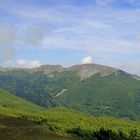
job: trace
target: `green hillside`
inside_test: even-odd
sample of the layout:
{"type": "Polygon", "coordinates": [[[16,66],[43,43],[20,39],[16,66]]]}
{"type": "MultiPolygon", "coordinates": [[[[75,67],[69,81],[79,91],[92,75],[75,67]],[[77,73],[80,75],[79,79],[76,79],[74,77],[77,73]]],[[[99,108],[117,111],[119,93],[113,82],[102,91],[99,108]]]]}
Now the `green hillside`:
{"type": "MultiPolygon", "coordinates": [[[[22,114],[17,114],[17,118],[12,118],[1,116],[0,117],[0,128],[0,133],[3,137],[12,136],[18,136],[14,139],[21,137],[25,132],[30,139],[32,138],[36,138],[37,140],[43,140],[47,137],[48,137],[49,130],[50,130],[58,134],[65,135],[76,135],[82,138],[81,140],[109,140],[107,139],[114,140],[139,140],[140,136],[140,122],[138,121],[132,121],[123,119],[119,119],[110,117],[95,117],[91,116],[72,110],[61,108],[56,108],[52,109],[49,109],[49,110],[38,113],[30,113],[28,114],[23,112],[22,114]],[[6,126],[6,128],[1,127],[2,125],[6,126]],[[12,135],[11,131],[16,133],[12,135]],[[29,130],[29,134],[28,132],[24,130],[29,130]],[[4,136],[1,132],[4,132],[4,136]],[[10,135],[8,134],[10,131],[10,135]],[[37,139],[39,137],[40,139],[37,139]]],[[[71,138],[70,140],[76,140],[75,138],[71,138]]],[[[67,137],[62,139],[67,140],[67,137]]],[[[28,138],[28,137],[23,137],[24,140],[24,138],[28,138]]],[[[57,137],[61,140],[62,138],[57,137]]]]}
{"type": "Polygon", "coordinates": [[[94,64],[88,64],[86,65],[78,65],[68,68],[63,68],[60,66],[52,66],[48,65],[46,66],[42,66],[38,68],[30,69],[6,69],[0,72],[0,87],[9,91],[17,96],[21,97],[38,105],[46,108],[55,107],[65,107],[74,109],[94,115],[106,115],[118,117],[123,118],[140,119],[140,80],[134,78],[134,76],[119,70],[105,66],[94,64]]]}
{"type": "Polygon", "coordinates": [[[36,104],[47,108],[56,106],[58,105],[54,97],[59,92],[64,88],[66,88],[70,87],[74,84],[80,80],[80,79],[75,73],[70,71],[66,71],[61,73],[45,74],[41,72],[27,72],[24,70],[15,70],[13,71],[1,71],[0,74],[0,87],[7,90],[16,95],[23,98],[36,104]]]}
{"type": "Polygon", "coordinates": [[[41,125],[46,126],[47,126],[50,130],[63,135],[74,134],[84,139],[82,140],[123,140],[139,140],[140,138],[140,122],[138,121],[132,121],[124,119],[121,119],[109,117],[103,116],[105,117],[95,117],[84,114],[76,111],[63,108],[53,108],[55,109],[50,109],[37,115],[33,116],[28,116],[24,117],[24,115],[23,114],[23,118],[29,118],[28,119],[32,118],[32,120],[41,125]]]}
{"type": "Polygon", "coordinates": [[[57,136],[56,133],[63,135],[69,135],[73,134],[78,136],[85,140],[104,140],[105,136],[108,139],[120,140],[124,139],[125,140],[132,140],[129,138],[133,137],[133,140],[139,140],[140,136],[140,121],[132,121],[124,119],[120,119],[109,117],[103,116],[105,117],[94,117],[83,113],[68,109],[64,108],[57,108],[46,110],[25,100],[15,96],[8,92],[0,88],[0,137],[4,140],[9,140],[13,139],[18,140],[20,137],[24,140],[33,138],[37,140],[44,139],[49,136],[53,140],[57,139],[72,140],[77,140],[80,138],[65,137],[57,136]],[[51,134],[50,130],[51,131],[56,132],[51,134]],[[14,117],[8,117],[12,115],[14,117]],[[99,137],[103,137],[102,139],[99,137]]]}
{"type": "Polygon", "coordinates": [[[139,121],[135,121],[123,119],[121,119],[110,117],[105,116],[99,117],[97,117],[85,114],[86,113],[79,112],[72,110],[64,108],[52,108],[54,109],[50,109],[45,112],[41,113],[41,115],[46,116],[46,121],[45,123],[45,118],[42,122],[42,124],[49,124],[50,126],[54,126],[54,131],[56,128],[56,131],[65,131],[65,132],[73,128],[77,128],[79,127],[86,130],[92,130],[90,131],[96,130],[100,128],[103,128],[117,130],[122,130],[126,132],[128,132],[132,130],[133,129],[138,129],[136,130],[140,131],[140,123],[139,121]]]}
{"type": "MultiPolygon", "coordinates": [[[[107,139],[114,140],[139,140],[140,138],[140,122],[133,121],[108,117],[95,117],[71,110],[66,109],[54,108],[55,109],[50,109],[37,115],[33,114],[32,115],[22,114],[24,116],[22,120],[21,116],[19,121],[17,118],[13,119],[8,119],[8,121],[4,119],[2,122],[0,120],[0,126],[3,124],[10,126],[15,126],[20,127],[19,128],[18,132],[17,129],[13,131],[17,131],[20,135],[25,133],[24,130],[29,130],[30,133],[26,133],[29,135],[29,134],[37,137],[42,135],[44,139],[48,137],[47,135],[49,131],[49,130],[58,134],[64,135],[67,136],[72,135],[76,135],[82,138],[81,140],[109,140],[107,139]],[[23,128],[28,122],[28,127],[27,125],[25,129],[20,129],[23,128]],[[28,120],[31,120],[31,117],[33,122],[29,122],[28,120]],[[35,135],[32,134],[34,133],[35,135]]],[[[75,137],[71,138],[68,139],[70,140],[75,140],[75,137]]],[[[0,134],[1,136],[1,132],[0,130],[0,134]]],[[[65,137],[64,140],[66,139],[65,137]]]]}
{"type": "Polygon", "coordinates": [[[17,97],[14,95],[5,90],[1,89],[0,90],[0,113],[9,113],[7,112],[11,113],[16,112],[14,113],[19,112],[27,112],[34,113],[39,112],[45,110],[45,109],[36,105],[21,98],[17,97]]]}
{"type": "Polygon", "coordinates": [[[126,75],[114,77],[116,76],[100,77],[102,76],[98,75],[94,76],[86,80],[79,82],[68,89],[65,93],[58,97],[57,98],[56,100],[60,102],[63,106],[68,107],[89,113],[95,115],[110,115],[118,117],[125,118],[140,119],[140,81],[133,79],[130,75],[124,74],[126,75]]]}
{"type": "Polygon", "coordinates": [[[132,121],[124,119],[120,119],[109,117],[95,117],[79,112],[76,111],[63,108],[57,108],[46,110],[25,100],[15,96],[8,92],[2,89],[0,89],[0,114],[7,115],[8,112],[10,116],[11,115],[14,115],[18,117],[29,119],[32,118],[32,120],[39,123],[40,124],[45,124],[51,127],[55,131],[66,132],[71,129],[79,127],[86,130],[96,130],[96,129],[104,127],[104,128],[111,129],[124,130],[122,131],[128,132],[133,129],[138,129],[136,130],[140,131],[140,122],[138,121],[132,121]],[[17,111],[17,115],[16,113],[17,111]]]}

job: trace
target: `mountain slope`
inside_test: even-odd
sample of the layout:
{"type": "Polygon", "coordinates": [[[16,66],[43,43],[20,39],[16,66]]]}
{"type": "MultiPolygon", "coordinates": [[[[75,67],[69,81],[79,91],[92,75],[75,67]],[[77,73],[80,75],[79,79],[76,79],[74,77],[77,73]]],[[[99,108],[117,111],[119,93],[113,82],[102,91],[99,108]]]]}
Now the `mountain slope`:
{"type": "Polygon", "coordinates": [[[69,71],[73,71],[79,76],[81,80],[84,80],[93,76],[97,74],[99,74],[102,76],[100,77],[105,77],[113,74],[116,75],[118,74],[119,70],[116,69],[108,66],[106,66],[95,64],[84,64],[82,65],[76,65],[71,67],[67,69],[69,71]]]}
{"type": "Polygon", "coordinates": [[[122,118],[126,118],[139,119],[140,117],[140,82],[135,79],[131,78],[130,76],[126,74],[126,75],[114,77],[115,76],[102,77],[99,75],[94,76],[86,80],[80,82],[68,89],[61,95],[56,98],[56,100],[60,102],[63,106],[77,109],[78,110],[82,111],[95,115],[107,115],[118,116],[122,118]]]}
{"type": "Polygon", "coordinates": [[[78,128],[78,127],[83,129],[84,130],[90,130],[90,131],[105,127],[104,128],[108,129],[119,130],[123,130],[127,132],[131,131],[133,129],[138,129],[136,130],[140,131],[140,122],[138,121],[133,121],[122,119],[115,118],[106,116],[102,117],[97,117],[88,115],[84,113],[69,109],[63,108],[52,108],[54,109],[49,109],[44,113],[47,119],[46,123],[45,120],[41,122],[43,123],[50,124],[48,125],[55,127],[53,128],[59,131],[65,131],[69,130],[73,128],[78,128]]]}
{"type": "Polygon", "coordinates": [[[91,140],[96,139],[103,140],[107,139],[122,140],[139,140],[140,136],[140,122],[138,121],[132,121],[123,119],[119,119],[110,117],[95,117],[84,114],[73,110],[58,108],[53,108],[55,109],[50,109],[39,113],[33,114],[29,116],[23,113],[24,118],[18,118],[18,116],[6,116],[0,115],[0,137],[4,140],[16,140],[20,139],[23,140],[30,139],[41,140],[45,140],[46,138],[55,140],[91,140]],[[82,138],[76,137],[70,137],[69,133],[70,134],[73,134],[81,137],[82,138]],[[68,137],[63,137],[64,133],[68,137]],[[50,130],[55,132],[55,133],[48,131],[50,130]],[[56,134],[61,134],[61,136],[60,136],[56,134]],[[101,138],[98,137],[103,137],[101,138]]]}
{"type": "Polygon", "coordinates": [[[115,116],[123,118],[140,119],[140,81],[132,75],[120,70],[106,66],[99,65],[95,64],[86,64],[84,65],[76,65],[69,68],[64,68],[58,65],[53,66],[51,65],[45,65],[38,68],[30,69],[1,69],[0,74],[0,87],[8,90],[16,95],[26,99],[34,103],[47,108],[54,107],[66,107],[76,109],[88,113],[95,115],[108,115],[115,116]]]}
{"type": "Polygon", "coordinates": [[[45,110],[45,109],[40,107],[36,105],[21,98],[17,97],[14,95],[5,90],[1,89],[0,90],[0,106],[1,114],[3,109],[3,111],[6,110],[4,111],[8,110],[12,112],[12,110],[22,111],[27,112],[32,112],[30,113],[39,112],[45,110]]]}

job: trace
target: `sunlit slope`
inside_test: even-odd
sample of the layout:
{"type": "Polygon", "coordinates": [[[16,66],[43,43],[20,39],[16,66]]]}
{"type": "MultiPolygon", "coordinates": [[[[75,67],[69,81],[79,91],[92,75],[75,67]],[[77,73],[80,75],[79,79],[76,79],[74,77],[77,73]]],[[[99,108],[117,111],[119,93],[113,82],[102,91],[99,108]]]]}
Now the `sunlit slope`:
{"type": "Polygon", "coordinates": [[[1,89],[0,90],[0,113],[2,113],[7,110],[7,111],[9,110],[10,112],[14,111],[18,110],[16,111],[32,112],[32,113],[41,111],[46,110],[36,105],[25,100],[21,98],[17,97],[14,95],[5,90],[1,89]]]}
{"type": "MultiPolygon", "coordinates": [[[[103,116],[105,117],[95,117],[81,113],[76,111],[63,108],[53,108],[55,109],[51,109],[46,112],[45,111],[46,120],[45,118],[41,121],[40,122],[41,124],[45,124],[49,126],[50,130],[57,132],[73,133],[77,135],[79,135],[83,137],[93,136],[94,135],[93,132],[95,132],[103,128],[106,130],[111,130],[116,134],[118,134],[120,132],[122,133],[121,140],[123,139],[123,134],[127,136],[130,135],[131,131],[136,130],[138,133],[139,136],[140,132],[140,122],[138,121],[133,121],[122,119],[115,118],[111,117],[103,116]]],[[[114,140],[118,140],[120,139],[116,139],[114,140]]],[[[110,138],[109,136],[108,139],[110,138]]],[[[128,140],[130,140],[129,138],[128,140]]]]}

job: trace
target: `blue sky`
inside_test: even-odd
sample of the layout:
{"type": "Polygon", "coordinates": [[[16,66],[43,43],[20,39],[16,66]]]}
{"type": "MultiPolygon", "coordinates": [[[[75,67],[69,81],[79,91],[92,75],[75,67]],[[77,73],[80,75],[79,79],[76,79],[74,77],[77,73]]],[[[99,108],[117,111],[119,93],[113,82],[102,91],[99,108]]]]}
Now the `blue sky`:
{"type": "Polygon", "coordinates": [[[60,64],[66,66],[83,63],[97,63],[111,66],[119,68],[135,74],[140,74],[140,25],[139,27],[140,19],[140,0],[0,0],[0,62],[1,66],[12,67],[10,66],[23,67],[35,67],[44,64],[60,64]]]}

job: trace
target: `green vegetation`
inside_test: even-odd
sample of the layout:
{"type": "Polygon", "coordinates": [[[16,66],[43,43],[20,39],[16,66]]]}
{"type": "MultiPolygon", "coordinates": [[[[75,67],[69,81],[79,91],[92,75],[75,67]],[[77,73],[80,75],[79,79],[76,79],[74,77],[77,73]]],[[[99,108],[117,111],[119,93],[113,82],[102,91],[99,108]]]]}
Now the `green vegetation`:
{"type": "MultiPolygon", "coordinates": [[[[41,135],[40,139],[45,139],[47,131],[50,130],[56,133],[63,135],[76,135],[86,140],[140,140],[140,121],[138,121],[140,118],[140,81],[133,78],[132,75],[119,71],[119,74],[113,73],[114,69],[109,70],[112,74],[104,77],[100,75],[103,73],[100,65],[100,73],[96,74],[85,79],[81,80],[77,73],[77,67],[75,72],[72,68],[68,70],[64,70],[60,72],[56,72],[44,74],[42,71],[38,71],[32,72],[24,70],[13,70],[0,72],[0,116],[3,118],[0,118],[0,137],[4,139],[3,137],[7,136],[8,133],[13,134],[12,130],[14,127],[14,134],[16,134],[21,137],[27,132],[23,130],[28,129],[33,138],[37,138],[37,135],[41,135]],[[31,127],[26,126],[26,128],[23,125],[32,123],[31,127]],[[46,110],[45,108],[51,108],[54,107],[56,108],[46,110]],[[109,116],[114,116],[117,118],[111,117],[106,117],[109,116]],[[16,129],[15,125],[20,126],[16,129]],[[86,115],[88,114],[92,114],[94,116],[86,115]],[[6,126],[12,124],[12,127],[6,126]],[[10,121],[6,116],[10,117],[10,121]],[[35,137],[32,134],[35,133],[35,137]],[[78,111],[71,110],[73,109],[78,111]],[[70,108],[72,109],[65,109],[70,108]]],[[[103,72],[104,74],[108,73],[108,67],[106,70],[104,66],[103,72]]],[[[83,77],[86,76],[80,73],[83,77]]],[[[69,140],[75,140],[74,138],[69,140]]],[[[31,137],[28,139],[32,139],[31,137]]],[[[22,139],[24,140],[28,138],[22,139]]]]}
{"type": "Polygon", "coordinates": [[[17,97],[14,95],[5,90],[1,89],[0,90],[0,113],[8,113],[9,111],[9,115],[11,112],[11,115],[14,111],[15,113],[18,112],[29,112],[34,113],[42,111],[46,110],[45,109],[32,103],[25,100],[21,98],[17,97]]]}
{"type": "Polygon", "coordinates": [[[19,71],[15,71],[5,72],[1,72],[0,77],[0,87],[7,90],[16,95],[23,98],[36,104],[47,108],[51,106],[55,106],[55,104],[51,95],[45,90],[45,86],[47,85],[49,78],[48,76],[40,72],[32,73],[24,72],[26,71],[23,70],[19,71]]]}
{"type": "Polygon", "coordinates": [[[65,109],[56,108],[54,109],[50,109],[44,112],[36,113],[28,113],[23,112],[19,114],[18,115],[18,111],[16,115],[18,117],[22,120],[22,119],[27,120],[31,120],[37,124],[49,128],[49,130],[53,131],[62,135],[70,134],[74,134],[88,140],[90,139],[101,140],[108,140],[108,139],[112,140],[113,138],[116,140],[122,140],[122,138],[125,140],[131,140],[130,137],[134,136],[135,136],[135,139],[134,138],[132,140],[139,140],[140,136],[140,122],[114,118],[110,117],[97,117],[89,116],[85,114],[71,110],[65,109]],[[104,139],[105,137],[106,135],[106,139],[104,139]],[[102,139],[100,138],[103,137],[102,139]]]}
{"type": "MultiPolygon", "coordinates": [[[[1,126],[10,125],[16,125],[20,126],[21,124],[20,130],[25,125],[30,122],[34,122],[32,128],[30,132],[35,131],[35,132],[44,129],[46,133],[46,128],[57,133],[65,135],[68,134],[74,134],[88,140],[91,139],[104,140],[105,136],[110,139],[113,138],[117,140],[117,138],[124,138],[124,140],[131,140],[130,138],[135,136],[135,139],[131,139],[134,140],[138,140],[140,137],[140,122],[138,121],[132,121],[123,119],[119,119],[110,117],[103,116],[105,117],[95,117],[87,115],[83,113],[63,108],[56,108],[47,110],[22,99],[13,95],[10,93],[4,90],[0,89],[0,114],[6,116],[12,116],[17,117],[12,119],[17,121],[4,121],[1,119],[0,123],[0,132],[5,130],[1,127],[1,126]],[[19,124],[19,122],[16,118],[20,118],[21,122],[19,124]],[[100,138],[103,137],[102,139],[100,138]]],[[[4,133],[8,133],[12,129],[8,130],[4,133]]],[[[17,131],[19,134],[19,130],[14,130],[17,131]]]]}
{"type": "Polygon", "coordinates": [[[4,116],[0,115],[0,139],[3,140],[47,140],[45,139],[52,140],[80,140],[80,138],[68,136],[61,136],[51,131],[50,131],[45,127],[37,124],[29,120],[25,120],[14,117],[8,116],[4,116]]]}
{"type": "Polygon", "coordinates": [[[132,130],[137,130],[139,134],[140,130],[140,122],[138,121],[132,121],[128,120],[120,119],[109,117],[95,117],[91,116],[78,112],[75,111],[62,108],[63,109],[57,108],[55,109],[51,109],[41,115],[45,116],[44,115],[47,117],[39,123],[44,124],[46,124],[51,127],[49,128],[57,132],[71,132],[75,129],[79,129],[79,128],[84,131],[90,133],[96,132],[98,130],[102,128],[104,128],[107,130],[113,130],[113,132],[117,132],[122,131],[124,134],[129,135],[132,130]]]}
{"type": "MultiPolygon", "coordinates": [[[[82,80],[80,78],[77,74],[76,68],[72,68],[58,73],[53,71],[53,73],[45,74],[42,71],[30,72],[23,70],[16,70],[10,71],[0,72],[0,87],[5,89],[16,95],[34,103],[38,105],[46,108],[55,107],[64,107],[74,109],[90,114],[99,116],[102,115],[106,115],[123,118],[129,118],[135,120],[140,119],[140,81],[135,79],[130,75],[120,71],[118,75],[113,74],[103,77],[99,74],[94,75],[89,78],[82,80]],[[59,94],[64,90],[63,94],[59,94]]],[[[108,68],[104,73],[107,73],[108,68]]],[[[92,69],[89,70],[92,71],[92,69]]],[[[105,67],[103,70],[104,71],[105,67]]]]}
{"type": "Polygon", "coordinates": [[[118,117],[123,118],[140,119],[140,81],[133,79],[130,75],[124,74],[126,75],[119,76],[115,76],[101,77],[100,75],[96,75],[88,79],[78,82],[70,88],[62,95],[57,98],[57,102],[58,100],[63,106],[79,110],[94,115],[106,115],[118,117]]]}

